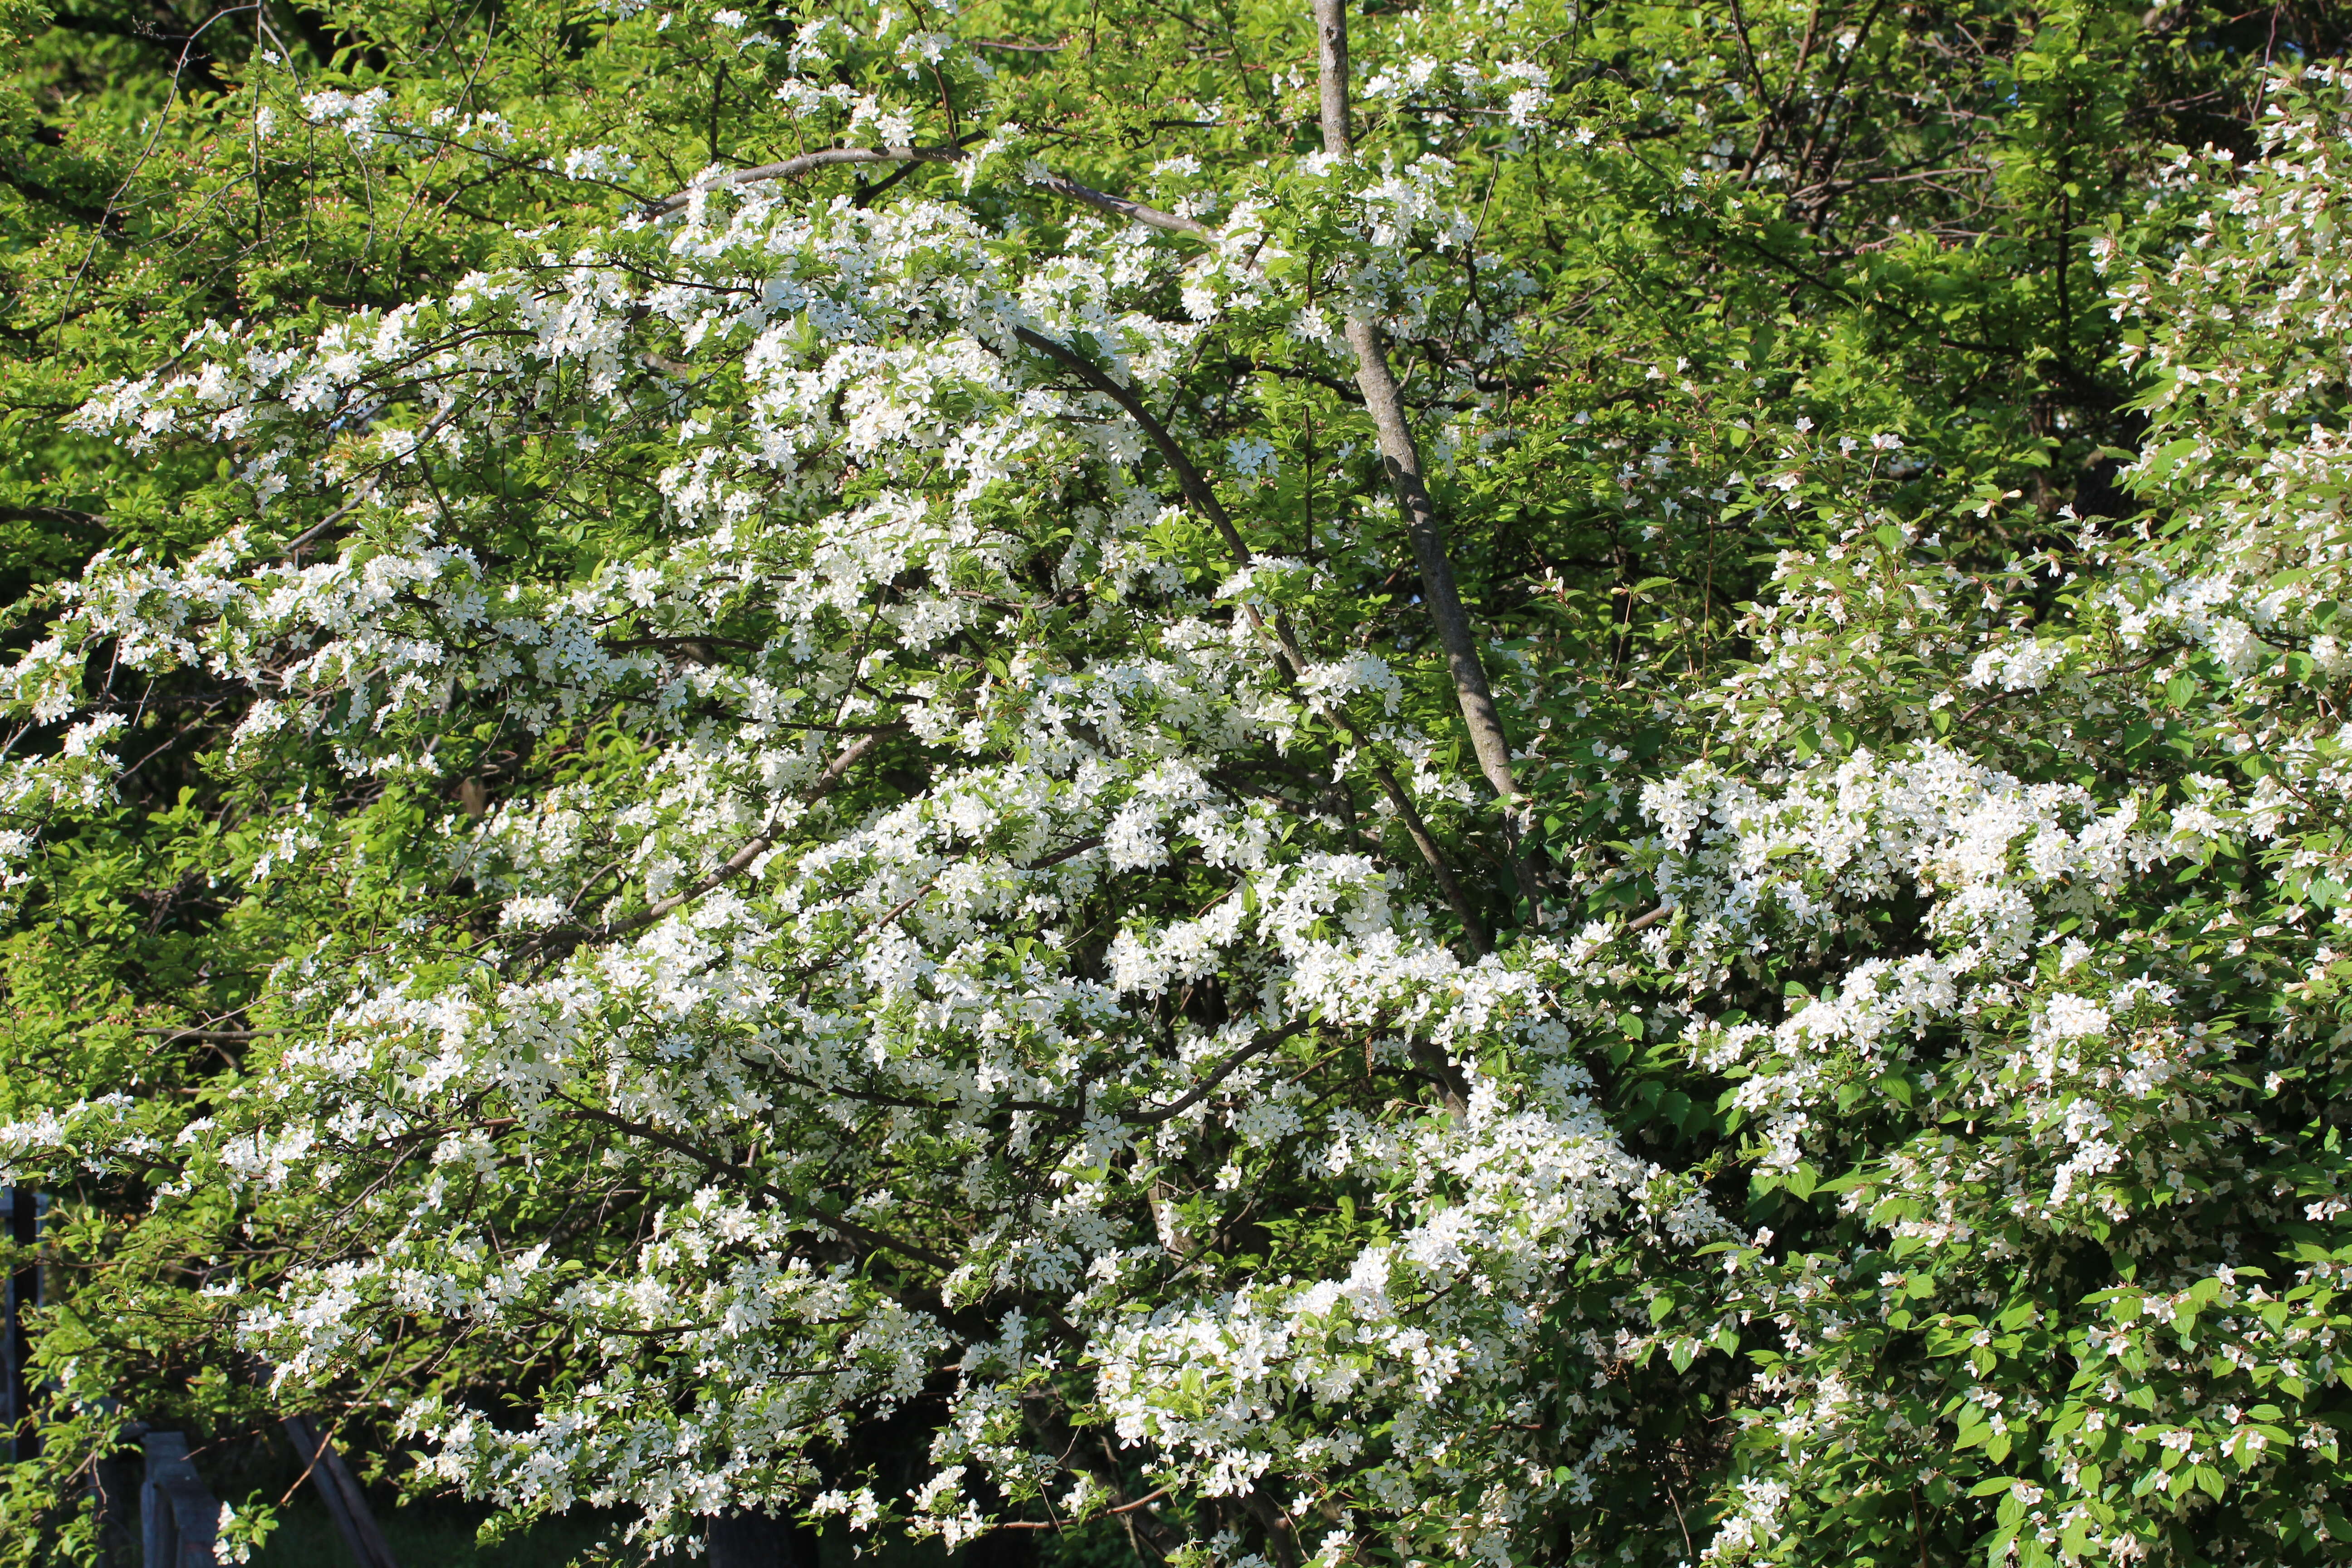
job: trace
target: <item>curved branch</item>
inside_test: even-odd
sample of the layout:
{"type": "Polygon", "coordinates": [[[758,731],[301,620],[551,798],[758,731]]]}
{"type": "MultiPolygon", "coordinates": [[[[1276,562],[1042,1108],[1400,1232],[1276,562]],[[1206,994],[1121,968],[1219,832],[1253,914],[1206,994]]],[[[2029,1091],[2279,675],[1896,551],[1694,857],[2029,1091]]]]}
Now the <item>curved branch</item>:
{"type": "MultiPolygon", "coordinates": [[[[1206,479],[1166,426],[1153,416],[1132,391],[1071,348],[1024,327],[1015,327],[1015,338],[1073,372],[1093,388],[1109,397],[1139,424],[1175,472],[1189,502],[1217,528],[1238,566],[1247,567],[1254,556],[1206,479]]],[[[1482,956],[1492,950],[1488,936],[1420,813],[1390,768],[1376,760],[1371,764],[1374,777],[1439,883],[1475,951],[1482,956]]],[[[1278,616],[1270,629],[1255,605],[1244,601],[1243,610],[1255,629],[1272,637],[1294,679],[1303,679],[1307,666],[1286,616],[1278,616]]],[[[1370,738],[1343,712],[1332,706],[1324,711],[1347,730],[1360,750],[1370,752],[1370,738]]]]}
{"type": "Polygon", "coordinates": [[[1208,481],[1165,426],[1153,416],[1132,391],[1071,348],[1025,327],[1015,327],[1014,335],[1023,343],[1047,355],[1111,399],[1140,425],[1176,474],[1187,500],[1216,528],[1238,566],[1248,566],[1254,556],[1208,481]]]}
{"type": "MultiPolygon", "coordinates": [[[[573,1098],[559,1090],[551,1090],[551,1097],[570,1108],[575,1114],[696,1162],[715,1176],[739,1181],[788,1210],[795,1209],[792,1194],[772,1184],[749,1176],[746,1172],[690,1142],[647,1123],[636,1121],[573,1098]]],[[[803,1223],[831,1230],[854,1242],[943,1269],[953,1270],[957,1261],[932,1249],[897,1238],[846,1216],[829,1215],[817,1209],[807,1215],[803,1223]]]]}
{"type": "Polygon", "coordinates": [[[1212,1092],[1234,1071],[1254,1058],[1279,1045],[1307,1028],[1313,1020],[1300,1019],[1266,1034],[1224,1058],[1195,1087],[1168,1105],[1135,1113],[1118,1113],[1118,1121],[1127,1125],[1157,1126],[1182,1113],[1212,1092]]]}

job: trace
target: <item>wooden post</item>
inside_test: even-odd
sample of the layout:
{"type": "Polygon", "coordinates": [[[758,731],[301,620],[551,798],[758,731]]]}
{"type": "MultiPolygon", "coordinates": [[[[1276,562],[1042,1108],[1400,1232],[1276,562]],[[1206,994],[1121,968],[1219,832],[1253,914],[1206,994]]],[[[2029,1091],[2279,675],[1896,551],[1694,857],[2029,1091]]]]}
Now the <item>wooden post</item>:
{"type": "Polygon", "coordinates": [[[306,1416],[288,1416],[282,1424],[294,1445],[298,1458],[305,1467],[360,1568],[397,1568],[394,1558],[356,1479],[329,1437],[316,1428],[306,1416]]]}
{"type": "Polygon", "coordinates": [[[187,1437],[177,1432],[153,1432],[144,1436],[145,1476],[140,1495],[144,1548],[144,1568],[217,1568],[215,1548],[220,1507],[190,1462],[187,1437]]]}

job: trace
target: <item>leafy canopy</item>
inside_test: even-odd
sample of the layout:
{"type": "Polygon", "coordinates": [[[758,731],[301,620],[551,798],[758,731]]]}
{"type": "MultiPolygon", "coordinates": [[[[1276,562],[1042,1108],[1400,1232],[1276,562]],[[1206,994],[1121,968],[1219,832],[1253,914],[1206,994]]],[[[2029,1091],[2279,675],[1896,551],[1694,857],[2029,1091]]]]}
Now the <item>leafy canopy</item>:
{"type": "MultiPolygon", "coordinates": [[[[857,1541],[1019,1542],[1066,1558],[1136,1553],[1188,1564],[2341,1560],[2346,864],[2343,89],[2330,67],[2264,71],[2260,23],[2192,8],[1462,4],[1338,16],[1297,6],[16,8],[0,523],[11,531],[0,1159],[49,1194],[40,1454],[9,1472],[11,1560],[93,1551],[78,1479],[128,1415],[198,1429],[227,1473],[278,1415],[325,1405],[436,1487],[495,1500],[512,1524],[587,1504],[624,1521],[615,1557],[698,1538],[709,1517],[774,1508],[857,1541]]],[[[264,1536],[274,1489],[239,1501],[230,1540],[264,1536]]],[[[2294,19],[2288,54],[2326,53],[2327,20],[2294,19]]]]}

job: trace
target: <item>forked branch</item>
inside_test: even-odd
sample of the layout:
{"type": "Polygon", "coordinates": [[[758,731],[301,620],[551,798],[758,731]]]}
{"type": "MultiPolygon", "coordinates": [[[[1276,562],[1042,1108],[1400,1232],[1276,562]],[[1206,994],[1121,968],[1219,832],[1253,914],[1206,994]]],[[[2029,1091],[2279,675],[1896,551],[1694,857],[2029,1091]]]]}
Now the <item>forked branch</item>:
{"type": "MultiPolygon", "coordinates": [[[[1346,332],[1358,363],[1357,382],[1374,421],[1385,470],[1401,512],[1460,708],[1483,773],[1503,803],[1513,868],[1524,894],[1530,881],[1517,854],[1520,803],[1507,738],[1446,548],[1444,532],[1406,418],[1402,393],[1387,361],[1377,324],[1361,311],[1349,313],[1346,332]]],[[[1066,366],[1138,420],[1176,473],[1189,502],[1217,529],[1238,565],[1247,565],[1251,554],[1203,476],[1139,399],[1075,351],[1025,328],[1015,329],[1019,340],[1066,366]]],[[[647,205],[647,216],[677,211],[701,191],[803,175],[832,165],[959,162],[969,154],[959,145],[830,149],[719,176],[647,205]]],[[[1343,0],[1315,0],[1320,45],[1322,129],[1328,153],[1349,155],[1347,34],[1343,0]]],[[[1161,229],[1214,244],[1219,236],[1198,223],[1053,174],[1031,178],[1030,187],[1161,229]]],[[[1481,954],[1491,947],[1460,886],[1411,801],[1387,768],[1377,767],[1377,777],[1481,954]]],[[[1275,628],[1294,676],[1305,668],[1286,623],[1275,628]]]]}
{"type": "MultiPolygon", "coordinates": [[[[1247,567],[1254,556],[1211,486],[1170,431],[1129,389],[1073,349],[1024,327],[1014,329],[1019,341],[1055,360],[1096,390],[1111,398],[1139,425],[1176,473],[1189,503],[1216,528],[1237,566],[1247,567]]],[[[1370,739],[1354,721],[1335,707],[1326,707],[1325,715],[1346,729],[1360,751],[1370,757],[1374,778],[1434,876],[1475,951],[1483,955],[1491,951],[1491,941],[1453,870],[1410,796],[1389,767],[1373,756],[1370,739]]],[[[1270,627],[1255,605],[1244,602],[1243,610],[1254,627],[1275,641],[1281,659],[1294,679],[1304,679],[1307,663],[1286,616],[1277,616],[1270,627]]]]}

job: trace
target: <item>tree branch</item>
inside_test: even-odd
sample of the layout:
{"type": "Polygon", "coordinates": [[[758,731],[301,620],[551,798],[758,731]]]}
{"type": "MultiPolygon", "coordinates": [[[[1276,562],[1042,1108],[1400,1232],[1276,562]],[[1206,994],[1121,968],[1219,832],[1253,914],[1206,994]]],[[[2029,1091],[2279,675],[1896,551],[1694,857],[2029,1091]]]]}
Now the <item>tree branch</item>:
{"type": "MultiPolygon", "coordinates": [[[[1238,566],[1247,567],[1254,556],[1207,480],[1171,434],[1129,389],[1071,348],[1024,327],[1015,327],[1015,338],[1072,371],[1093,388],[1109,397],[1139,424],[1175,472],[1189,502],[1215,526],[1238,566]]],[[[1482,956],[1491,951],[1491,942],[1416,806],[1387,765],[1374,758],[1370,764],[1376,780],[1434,876],[1475,952],[1482,956]]],[[[1307,664],[1286,616],[1278,616],[1270,631],[1259,609],[1244,601],[1242,609],[1255,629],[1272,637],[1293,679],[1303,679],[1307,664]]],[[[1371,756],[1370,740],[1354,721],[1334,706],[1323,710],[1347,730],[1360,750],[1371,756]]]]}
{"type": "MultiPolygon", "coordinates": [[[[687,1140],[586,1103],[556,1090],[552,1096],[581,1116],[692,1160],[715,1175],[744,1182],[747,1173],[687,1140]]],[[[845,1216],[834,1216],[816,1210],[807,1216],[807,1223],[832,1230],[854,1241],[952,1272],[957,1261],[929,1248],[898,1239],[845,1216]]],[[[769,1183],[751,1178],[746,1184],[782,1206],[792,1208],[791,1194],[769,1183]]]]}
{"type": "Polygon", "coordinates": [[[1014,335],[1021,342],[1047,355],[1112,400],[1140,425],[1176,475],[1189,503],[1217,529],[1237,565],[1247,566],[1254,557],[1208,481],[1171,433],[1132,391],[1071,348],[1025,327],[1015,327],[1014,335]]]}
{"type": "MultiPolygon", "coordinates": [[[[605,925],[595,933],[600,940],[609,940],[645,928],[719,885],[741,874],[755,860],[773,846],[773,837],[764,831],[743,845],[722,867],[688,889],[663,900],[636,915],[605,925]]],[[[899,726],[895,725],[862,735],[830,763],[803,798],[803,805],[813,805],[837,787],[849,768],[899,726]]]]}
{"type": "MultiPolygon", "coordinates": [[[[1518,854],[1520,795],[1510,762],[1510,751],[1473,629],[1464,610],[1442,523],[1423,479],[1423,470],[1379,326],[1369,313],[1351,309],[1346,319],[1346,335],[1357,361],[1357,381],[1376,427],[1383,464],[1423,582],[1423,600],[1430,611],[1481,770],[1503,804],[1512,868],[1523,895],[1532,895],[1531,879],[1518,854]]],[[[1345,160],[1352,155],[1349,114],[1349,67],[1345,0],[1314,0],[1318,31],[1321,128],[1327,154],[1345,160]]]]}
{"type": "Polygon", "coordinates": [[[1293,1037],[1309,1026],[1311,1020],[1300,1019],[1270,1032],[1223,1059],[1203,1080],[1169,1105],[1137,1113],[1119,1113],[1118,1120],[1127,1125],[1158,1125],[1176,1117],[1204,1098],[1244,1063],[1293,1037]]]}
{"type": "MultiPolygon", "coordinates": [[[[1442,596],[1451,607],[1454,637],[1441,618],[1440,630],[1458,693],[1471,679],[1480,708],[1463,698],[1475,747],[1486,772],[1502,795],[1517,869],[1516,817],[1508,814],[1518,795],[1510,774],[1507,742],[1454,584],[1453,574],[1425,489],[1420,489],[1420,513],[1429,526],[1412,535],[1427,587],[1424,596],[1434,606],[1442,596]],[[1434,552],[1433,562],[1423,545],[1424,533],[1434,552]]],[[[1026,328],[1015,328],[1017,339],[1069,369],[1137,420],[1174,470],[1190,503],[1217,529],[1238,565],[1247,566],[1252,554],[1211,487],[1174,438],[1131,392],[1073,350],[1026,328]]],[[[674,195],[644,209],[649,217],[679,209],[699,190],[800,175],[827,166],[923,161],[947,163],[967,156],[960,146],[827,150],[740,172],[674,195]]],[[[1491,941],[1411,798],[1385,764],[1373,763],[1375,778],[1430,868],[1476,953],[1491,952],[1491,941]]],[[[1213,242],[1216,234],[1199,224],[1054,174],[1032,180],[1031,185],[1166,231],[1213,242]]],[[[1403,443],[1411,482],[1419,489],[1419,465],[1402,422],[1402,400],[1382,355],[1378,360],[1395,429],[1403,443]]],[[[1277,641],[1294,676],[1304,675],[1305,662],[1285,620],[1276,624],[1277,641]]],[[[1334,713],[1362,746],[1367,740],[1352,721],[1334,713]]],[[[767,847],[762,841],[738,857],[746,863],[767,847]]],[[[1263,629],[1264,620],[1255,606],[1244,605],[1248,616],[1263,629]]],[[[1374,390],[1359,375],[1370,405],[1374,390]]],[[[1383,451],[1387,452],[1389,426],[1382,425],[1383,451]]],[[[1339,43],[1344,66],[1344,19],[1339,43]]],[[[1344,71],[1339,84],[1344,111],[1344,71]]]]}

